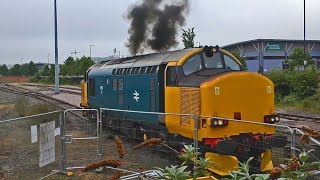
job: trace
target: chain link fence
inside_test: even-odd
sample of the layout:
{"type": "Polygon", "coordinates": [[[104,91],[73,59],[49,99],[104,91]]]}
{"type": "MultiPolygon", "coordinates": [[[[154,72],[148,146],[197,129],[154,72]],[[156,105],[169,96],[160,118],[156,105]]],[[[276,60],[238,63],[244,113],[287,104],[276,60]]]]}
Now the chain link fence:
{"type": "MultiPolygon", "coordinates": [[[[178,158],[180,151],[184,149],[184,145],[191,145],[196,148],[197,144],[197,133],[198,129],[193,127],[196,124],[191,114],[183,114],[163,113],[122,110],[102,108],[101,107],[100,112],[102,118],[101,131],[101,149],[102,159],[119,159],[123,164],[121,168],[131,171],[140,172],[156,168],[157,167],[163,168],[167,166],[181,164],[178,158]],[[177,133],[169,133],[166,125],[165,124],[165,117],[170,120],[170,124],[180,124],[182,119],[186,124],[185,133],[190,134],[191,138],[185,138],[177,133]],[[119,148],[118,143],[115,137],[118,137],[121,141],[124,147],[124,149],[119,148]],[[119,152],[124,152],[125,156],[123,158],[119,157],[119,152]]],[[[194,164],[189,164],[190,168],[192,168],[194,164]]]]}
{"type": "MultiPolygon", "coordinates": [[[[261,154],[271,148],[272,160],[275,167],[285,163],[284,159],[299,153],[297,149],[308,151],[314,149],[310,154],[314,161],[319,161],[319,150],[320,144],[317,140],[310,138],[310,143],[300,143],[304,132],[287,126],[224,118],[197,116],[189,114],[182,114],[147,112],[101,108],[99,112],[97,109],[71,109],[63,112],[55,111],[31,116],[0,121],[0,177],[6,179],[37,179],[45,176],[56,170],[63,172],[73,169],[82,169],[87,165],[102,160],[119,160],[123,163],[120,168],[127,172],[132,172],[123,175],[127,177],[135,176],[142,172],[147,172],[153,174],[155,167],[163,167],[182,164],[178,156],[184,149],[185,144],[195,147],[196,153],[211,151],[215,153],[233,155],[241,161],[254,157],[252,165],[257,167],[262,161],[261,154]],[[249,126],[254,128],[254,132],[241,134],[238,139],[231,135],[220,138],[229,142],[230,147],[235,147],[231,153],[215,147],[214,150],[198,138],[204,129],[203,118],[207,118],[228,121],[229,129],[232,124],[239,129],[249,126]],[[275,127],[272,137],[265,130],[275,127]],[[119,144],[123,145],[122,149],[119,144]]],[[[111,175],[115,170],[111,168],[106,169],[111,175]]],[[[187,164],[191,170],[196,164],[187,164]]],[[[232,134],[230,129],[224,134],[232,134]]]]}
{"type": "Polygon", "coordinates": [[[62,146],[62,158],[61,171],[65,172],[70,169],[75,169],[84,167],[88,164],[95,161],[99,159],[99,115],[98,110],[94,109],[70,109],[65,111],[61,125],[62,132],[61,136],[62,146]]]}
{"type": "Polygon", "coordinates": [[[319,140],[313,138],[308,136],[303,130],[297,129],[296,128],[294,132],[295,134],[295,144],[296,150],[295,148],[295,153],[298,154],[304,151],[307,152],[309,151],[310,159],[311,163],[312,161],[316,161],[320,162],[320,144],[319,140]]]}
{"type": "Polygon", "coordinates": [[[61,111],[55,111],[46,113],[12,119],[4,120],[0,120],[0,179],[38,179],[58,170],[60,166],[61,143],[60,142],[60,120],[62,116],[61,111]]]}

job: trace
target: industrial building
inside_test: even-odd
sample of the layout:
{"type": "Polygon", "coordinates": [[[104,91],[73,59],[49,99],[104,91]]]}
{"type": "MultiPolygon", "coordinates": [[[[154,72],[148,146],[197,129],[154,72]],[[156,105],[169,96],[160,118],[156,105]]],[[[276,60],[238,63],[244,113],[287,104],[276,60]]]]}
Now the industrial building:
{"type": "Polygon", "coordinates": [[[304,48],[304,43],[305,45],[305,50],[310,54],[314,61],[317,68],[320,69],[320,40],[306,40],[305,42],[302,40],[296,40],[274,39],[256,39],[254,40],[244,41],[224,46],[223,48],[230,52],[239,52],[246,60],[248,68],[248,71],[256,72],[261,71],[267,72],[277,68],[278,69],[282,69],[282,62],[297,48],[304,48]]]}

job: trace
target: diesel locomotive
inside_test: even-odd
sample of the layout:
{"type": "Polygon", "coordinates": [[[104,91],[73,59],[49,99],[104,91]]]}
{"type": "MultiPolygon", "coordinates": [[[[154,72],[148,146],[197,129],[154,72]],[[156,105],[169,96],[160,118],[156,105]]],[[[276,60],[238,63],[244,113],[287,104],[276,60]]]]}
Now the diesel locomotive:
{"type": "Polygon", "coordinates": [[[191,48],[111,60],[107,62],[95,65],[87,71],[82,87],[82,97],[81,106],[88,108],[107,108],[127,110],[184,114],[195,114],[197,119],[187,116],[178,116],[130,113],[124,117],[129,119],[134,123],[174,135],[179,135],[182,141],[193,140],[194,134],[194,123],[198,123],[198,139],[200,147],[206,157],[210,157],[214,163],[209,170],[220,175],[227,175],[229,171],[238,166],[238,161],[243,161],[252,156],[255,160],[253,166],[262,171],[272,170],[271,151],[271,141],[275,131],[275,127],[259,125],[255,122],[274,124],[280,120],[274,110],[274,84],[264,76],[257,73],[246,72],[241,64],[232,54],[217,46],[206,46],[202,48],[191,48]],[[256,123],[244,123],[225,120],[212,117],[251,121],[256,123]]]}

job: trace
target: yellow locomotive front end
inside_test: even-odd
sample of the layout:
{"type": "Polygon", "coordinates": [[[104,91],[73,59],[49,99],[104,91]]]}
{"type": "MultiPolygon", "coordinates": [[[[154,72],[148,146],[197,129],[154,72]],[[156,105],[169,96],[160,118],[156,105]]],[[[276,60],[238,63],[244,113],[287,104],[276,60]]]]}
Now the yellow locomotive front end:
{"type": "Polygon", "coordinates": [[[213,138],[228,137],[245,133],[258,134],[256,133],[274,134],[275,128],[271,126],[264,126],[257,124],[230,121],[221,128],[209,128],[212,127],[219,127],[219,124],[215,125],[214,119],[210,118],[205,118],[206,116],[215,117],[221,117],[231,119],[245,120],[247,121],[264,123],[264,116],[274,114],[274,100],[273,83],[268,79],[260,74],[247,72],[235,72],[227,74],[218,77],[214,77],[200,85],[201,103],[201,115],[205,117],[201,119],[201,127],[203,128],[201,132],[200,139],[207,138],[213,138]]]}
{"type": "Polygon", "coordinates": [[[166,70],[165,109],[166,113],[191,114],[195,115],[194,117],[182,116],[166,116],[165,122],[169,132],[182,135],[183,137],[193,139],[195,123],[197,123],[198,131],[198,140],[203,153],[206,157],[210,157],[214,164],[210,170],[220,175],[228,175],[229,171],[235,169],[238,165],[238,161],[244,161],[253,156],[255,160],[254,165],[259,171],[269,171],[272,167],[270,142],[275,131],[275,127],[267,124],[274,124],[280,120],[274,111],[274,87],[272,82],[264,76],[257,73],[245,72],[238,60],[226,51],[218,48],[206,47],[203,49],[196,49],[177,61],[169,63],[166,70]]]}

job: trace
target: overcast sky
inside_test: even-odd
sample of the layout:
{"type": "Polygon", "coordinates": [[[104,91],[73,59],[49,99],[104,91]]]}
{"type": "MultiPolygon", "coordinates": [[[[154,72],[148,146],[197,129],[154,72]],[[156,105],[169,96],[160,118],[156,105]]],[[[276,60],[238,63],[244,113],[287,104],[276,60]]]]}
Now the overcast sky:
{"type": "MultiPolygon", "coordinates": [[[[186,27],[195,27],[196,35],[196,42],[201,42],[201,44],[215,45],[217,44],[221,46],[236,42],[259,38],[303,39],[303,0],[191,0],[190,14],[187,17],[187,22],[186,27]]],[[[124,17],[129,6],[138,0],[58,0],[58,20],[59,62],[62,63],[75,49],[79,52],[78,56],[84,55],[89,56],[89,45],[93,43],[92,52],[92,57],[103,57],[112,55],[114,47],[120,50],[122,55],[128,55],[128,51],[124,45],[127,40],[129,23],[124,17]]],[[[53,0],[0,0],[0,64],[4,63],[9,64],[20,63],[22,57],[24,63],[32,60],[35,62],[47,62],[48,54],[50,54],[50,61],[54,62],[54,43],[53,0]]],[[[306,15],[307,39],[320,39],[320,0],[306,0],[306,15]]],[[[179,46],[181,49],[184,45],[180,42],[179,46]]]]}

